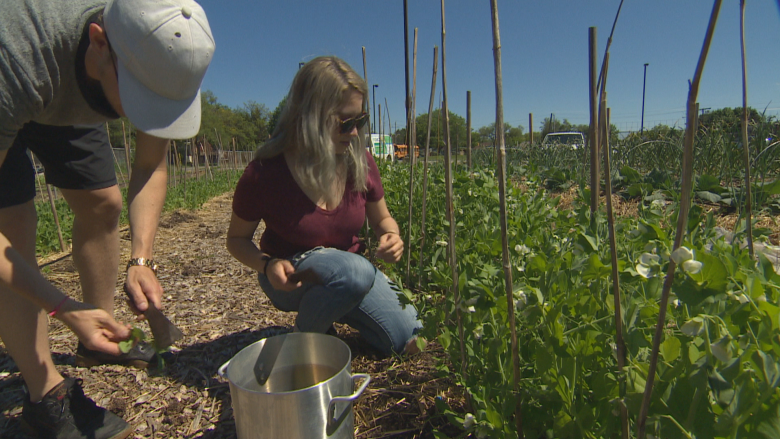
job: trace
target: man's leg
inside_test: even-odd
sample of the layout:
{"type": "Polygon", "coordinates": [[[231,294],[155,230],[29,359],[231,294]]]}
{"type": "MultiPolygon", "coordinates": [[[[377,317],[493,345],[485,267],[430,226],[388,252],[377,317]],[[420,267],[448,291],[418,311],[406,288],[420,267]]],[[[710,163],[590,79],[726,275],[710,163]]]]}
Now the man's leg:
{"type": "MultiPolygon", "coordinates": [[[[0,337],[21,372],[27,386],[31,401],[37,402],[51,389],[64,379],[56,370],[51,357],[48,340],[48,321],[45,312],[31,302],[6,288],[0,286],[0,337]]],[[[36,267],[35,248],[37,216],[33,202],[29,201],[23,204],[0,209],[0,230],[9,240],[16,251],[20,253],[29,264],[36,267]]]]}
{"type": "Polygon", "coordinates": [[[113,302],[116,286],[120,251],[118,225],[122,204],[121,192],[116,185],[104,189],[86,190],[60,189],[74,213],[74,219],[72,232],[73,246],[73,259],[79,274],[85,302],[92,304],[113,314],[113,302]]]}

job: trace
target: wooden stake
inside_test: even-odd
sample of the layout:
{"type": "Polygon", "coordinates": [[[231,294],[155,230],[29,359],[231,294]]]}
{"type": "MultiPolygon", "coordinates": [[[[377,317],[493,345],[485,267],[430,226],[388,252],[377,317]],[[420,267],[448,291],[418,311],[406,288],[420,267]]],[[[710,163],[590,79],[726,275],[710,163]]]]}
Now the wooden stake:
{"type": "MultiPolygon", "coordinates": [[[[451,266],[453,297],[455,304],[455,308],[458,332],[460,342],[461,372],[464,382],[468,382],[467,360],[465,350],[465,344],[462,317],[460,309],[462,304],[459,289],[456,248],[454,208],[453,204],[452,169],[452,156],[449,127],[448,106],[446,83],[446,35],[445,12],[445,1],[441,0],[442,44],[442,81],[443,103],[442,111],[444,122],[445,164],[446,206],[446,216],[449,223],[449,241],[448,245],[449,261],[451,266]]],[[[467,397],[467,402],[470,407],[470,398],[467,397]]]]}
{"type": "Polygon", "coordinates": [[[429,155],[432,120],[436,83],[438,55],[438,47],[434,46],[431,93],[429,104],[426,141],[424,156],[422,205],[421,212],[421,226],[420,249],[418,280],[417,285],[419,288],[423,270],[423,253],[425,245],[426,231],[426,213],[427,195],[428,173],[428,163],[429,155]]]}
{"type": "Polygon", "coordinates": [[[467,167],[470,172],[472,169],[472,148],[471,144],[472,140],[472,134],[471,103],[471,92],[469,89],[467,92],[467,167]]]}
{"type": "Polygon", "coordinates": [[[496,111],[496,129],[498,152],[498,167],[501,233],[502,239],[502,257],[505,282],[505,289],[507,304],[507,309],[511,338],[511,348],[513,368],[513,390],[516,398],[515,419],[515,425],[518,437],[523,438],[522,406],[519,385],[520,378],[519,355],[515,317],[515,311],[511,265],[508,244],[508,229],[506,199],[506,155],[504,131],[501,50],[497,0],[490,1],[493,32],[493,47],[495,71],[496,111]]]}
{"type": "MultiPolygon", "coordinates": [[[[600,183],[599,160],[598,103],[596,67],[597,69],[597,31],[595,27],[589,27],[589,82],[590,86],[589,90],[590,106],[589,147],[590,151],[590,188],[591,192],[590,201],[590,209],[592,215],[598,208],[599,202],[600,183]]],[[[591,219],[595,216],[591,215],[591,219]]]]}
{"type": "Polygon", "coordinates": [[[129,146],[125,129],[124,121],[122,121],[123,138],[125,153],[126,162],[127,176],[128,180],[132,179],[131,178],[131,171],[130,150],[130,146],[129,146]]]}
{"type": "Polygon", "coordinates": [[[60,223],[54,200],[54,197],[50,185],[46,184],[46,186],[50,207],[52,211],[58,235],[61,251],[64,252],[66,251],[66,247],[64,241],[60,223]]]}
{"type": "Polygon", "coordinates": [[[533,119],[533,114],[529,112],[529,145],[533,145],[534,141],[533,119]]]}
{"type": "Polygon", "coordinates": [[[410,285],[411,251],[412,234],[411,233],[413,222],[413,197],[414,171],[416,163],[415,151],[416,137],[415,105],[416,87],[417,42],[418,29],[414,28],[414,35],[413,66],[413,79],[412,100],[409,112],[409,118],[412,132],[409,137],[410,143],[407,145],[408,149],[409,165],[410,169],[409,186],[408,223],[406,238],[407,245],[406,248],[406,285],[410,285]]]}
{"type": "MultiPolygon", "coordinates": [[[[682,186],[676,233],[672,251],[680,247],[682,240],[687,228],[688,215],[690,207],[693,184],[693,146],[697,122],[697,98],[699,85],[722,2],[722,0],[715,0],[702,49],[695,72],[693,81],[690,85],[687,106],[682,169],[682,186]]],[[[650,361],[648,369],[645,389],[637,423],[637,439],[645,439],[645,429],[656,371],[659,351],[665,323],[669,297],[676,267],[676,263],[670,259],[668,266],[659,307],[659,313],[654,335],[650,361]]]]}
{"type": "Polygon", "coordinates": [[[752,195],[750,165],[750,155],[748,133],[748,116],[749,112],[747,102],[748,98],[745,42],[744,19],[745,7],[745,0],[740,0],[740,23],[742,72],[743,109],[742,122],[742,138],[745,173],[745,178],[746,198],[745,202],[746,224],[746,238],[750,257],[754,258],[752,219],[752,195]]]}

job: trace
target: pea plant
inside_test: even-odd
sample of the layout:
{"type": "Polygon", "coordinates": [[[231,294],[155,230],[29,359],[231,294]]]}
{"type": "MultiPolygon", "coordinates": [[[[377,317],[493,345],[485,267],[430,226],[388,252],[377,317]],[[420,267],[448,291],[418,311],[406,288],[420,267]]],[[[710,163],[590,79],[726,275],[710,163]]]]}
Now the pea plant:
{"type": "MultiPolygon", "coordinates": [[[[626,406],[632,426],[637,421],[648,372],[649,358],[666,268],[672,260],[676,265],[647,425],[648,438],[761,438],[780,437],[780,305],[780,279],[770,262],[760,254],[757,263],[743,250],[716,237],[714,217],[695,207],[690,211],[685,243],[674,252],[670,227],[677,215],[677,201],[646,200],[640,203],[637,217],[617,219],[615,226],[621,291],[622,325],[627,355],[624,373],[618,373],[615,338],[615,319],[606,221],[598,211],[592,215],[585,196],[568,209],[561,209],[557,198],[544,191],[546,177],[527,174],[522,191],[516,184],[507,187],[508,235],[511,252],[514,306],[509,310],[504,292],[497,181],[492,171],[456,172],[453,179],[460,300],[458,304],[447,291],[452,284],[447,263],[448,225],[445,215],[442,168],[430,168],[426,232],[430,244],[410,266],[423,268],[414,274],[412,285],[421,284],[420,290],[405,290],[405,296],[416,304],[424,321],[426,338],[435,339],[449,354],[450,362],[439,365],[440,372],[454,377],[468,395],[471,413],[455,413],[439,400],[440,411],[463,430],[463,437],[516,437],[514,418],[517,398],[512,389],[512,363],[508,322],[509,313],[516,315],[522,377],[520,395],[525,437],[603,438],[620,434],[620,408],[626,406]],[[457,306],[462,311],[467,364],[462,375],[458,330],[451,318],[457,306]]],[[[408,223],[408,168],[380,164],[388,205],[401,225],[408,223]]],[[[412,229],[410,246],[421,233],[419,223],[412,229]]],[[[414,199],[416,213],[422,201],[414,199]]]]}

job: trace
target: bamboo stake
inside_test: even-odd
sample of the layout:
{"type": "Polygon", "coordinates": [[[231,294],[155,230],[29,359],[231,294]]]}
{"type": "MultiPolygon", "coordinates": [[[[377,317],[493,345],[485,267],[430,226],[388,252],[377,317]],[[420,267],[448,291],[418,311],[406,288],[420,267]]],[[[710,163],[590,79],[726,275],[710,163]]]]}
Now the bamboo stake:
{"type": "Polygon", "coordinates": [[[746,64],[745,37],[744,26],[745,0],[740,0],[740,24],[741,46],[742,72],[743,110],[742,125],[742,139],[744,156],[745,174],[746,202],[745,200],[747,244],[751,260],[754,256],[752,222],[752,193],[750,171],[750,155],[748,139],[747,75],[746,64]]]}
{"type": "Polygon", "coordinates": [[[125,153],[126,163],[127,177],[129,181],[131,178],[131,169],[130,152],[130,148],[127,140],[127,136],[125,130],[125,125],[123,120],[122,122],[123,138],[125,153]]]}
{"type": "Polygon", "coordinates": [[[432,120],[436,83],[438,55],[438,47],[434,46],[432,77],[431,92],[428,111],[427,132],[424,156],[423,177],[423,189],[421,215],[421,229],[420,250],[418,278],[417,286],[420,287],[423,269],[423,253],[425,245],[426,231],[426,215],[427,195],[428,173],[428,163],[429,155],[432,120]]]}
{"type": "Polygon", "coordinates": [[[200,171],[199,166],[199,151],[196,147],[195,142],[195,138],[191,138],[190,149],[192,151],[193,161],[193,166],[195,174],[195,180],[199,182],[199,175],[200,171]]]}
{"type": "Polygon", "coordinates": [[[591,190],[590,205],[591,218],[593,218],[593,213],[598,209],[600,176],[599,169],[598,108],[597,104],[598,98],[597,92],[598,88],[596,76],[597,40],[597,31],[595,27],[589,27],[589,87],[590,109],[589,143],[590,149],[590,186],[591,190]]]}
{"type": "Polygon", "coordinates": [[[500,220],[502,244],[502,259],[505,281],[505,289],[507,304],[507,309],[511,338],[511,348],[513,368],[513,390],[516,399],[515,416],[515,425],[518,437],[523,439],[522,407],[519,389],[520,374],[519,361],[519,352],[516,326],[512,276],[508,245],[508,231],[506,197],[506,156],[503,113],[503,95],[501,53],[501,48],[497,0],[491,0],[490,4],[491,10],[493,41],[493,49],[495,73],[496,109],[496,130],[498,149],[498,164],[500,215],[500,220]]]}
{"type": "Polygon", "coordinates": [[[609,61],[608,53],[604,62],[604,75],[601,83],[599,121],[600,136],[604,163],[605,194],[606,198],[607,220],[611,258],[611,266],[613,286],[613,298],[616,332],[615,336],[617,353],[621,423],[622,439],[629,439],[629,428],[627,408],[624,401],[626,386],[624,372],[626,358],[623,331],[617,251],[614,221],[614,212],[612,204],[609,134],[609,122],[606,93],[607,73],[609,61]]]}
{"type": "MultiPolygon", "coordinates": [[[[448,109],[448,101],[446,87],[446,36],[445,13],[445,1],[441,0],[442,46],[442,81],[443,103],[442,109],[444,128],[445,158],[446,211],[446,216],[449,223],[449,262],[451,266],[453,295],[454,300],[458,332],[460,343],[461,367],[461,374],[464,382],[468,382],[467,361],[465,353],[465,344],[461,310],[461,301],[459,289],[455,234],[455,225],[453,199],[452,172],[451,166],[452,160],[452,154],[450,140],[448,109]]],[[[466,402],[470,404],[468,397],[466,402]]]]}
{"type": "MultiPolygon", "coordinates": [[[[185,147],[184,157],[182,161],[181,159],[182,164],[181,168],[181,172],[183,187],[183,198],[186,202],[187,176],[187,151],[185,147]]],[[[172,141],[174,148],[178,151],[175,141],[172,141]]]]}
{"type": "Polygon", "coordinates": [[[109,148],[111,149],[114,160],[115,165],[119,172],[122,183],[126,186],[127,184],[126,179],[125,181],[124,175],[121,169],[121,165],[119,163],[110,140],[110,132],[109,127],[107,122],[105,123],[106,131],[109,143],[109,148]]]}
{"type": "Polygon", "coordinates": [[[44,198],[43,185],[46,184],[45,181],[42,184],[38,176],[37,169],[38,169],[38,165],[34,154],[31,153],[30,155],[33,165],[37,190],[40,194],[40,199],[43,200],[44,198]]]}
{"type": "Polygon", "coordinates": [[[532,145],[534,141],[533,119],[533,114],[529,112],[529,145],[532,145]]]}
{"type": "Polygon", "coordinates": [[[467,92],[467,167],[470,173],[472,169],[472,148],[471,144],[472,140],[472,135],[471,102],[471,92],[469,89],[467,92]]]}
{"type": "Polygon", "coordinates": [[[210,155],[207,151],[206,145],[202,144],[198,144],[199,148],[202,148],[204,157],[205,159],[205,165],[210,181],[214,181],[213,173],[212,173],[209,161],[210,161],[210,155]]]}
{"type": "Polygon", "coordinates": [[[413,83],[411,95],[410,118],[411,129],[409,149],[411,156],[411,162],[413,167],[417,164],[417,160],[415,152],[416,143],[416,84],[417,62],[417,53],[418,29],[415,27],[414,32],[413,59],[413,70],[412,68],[413,83]]]}
{"type": "Polygon", "coordinates": [[[403,0],[404,16],[404,62],[405,84],[405,101],[406,123],[406,142],[405,140],[408,149],[411,144],[411,130],[409,117],[410,101],[409,69],[408,19],[408,4],[407,0],[403,0]]]}
{"type": "MultiPolygon", "coordinates": [[[[368,86],[369,85],[367,74],[366,54],[366,50],[365,46],[362,46],[362,56],[363,62],[364,80],[368,86]]],[[[364,112],[368,112],[371,107],[370,94],[368,92],[364,105],[364,112]]],[[[371,118],[369,117],[367,122],[369,137],[371,132],[371,118]]],[[[373,143],[369,142],[370,148],[373,155],[373,143]]]]}
{"type": "Polygon", "coordinates": [[[412,236],[411,232],[413,223],[413,195],[414,173],[416,162],[415,153],[416,133],[416,123],[414,115],[416,111],[415,107],[416,103],[416,75],[417,53],[417,43],[418,29],[414,28],[414,35],[413,64],[413,77],[412,100],[409,118],[411,125],[410,143],[408,147],[410,173],[409,182],[408,224],[406,238],[407,245],[406,248],[406,285],[410,285],[411,253],[411,244],[412,236]]]}
{"type": "MultiPolygon", "coordinates": [[[[690,85],[687,104],[686,123],[682,169],[682,189],[680,206],[678,216],[677,229],[673,249],[674,251],[681,245],[686,229],[691,198],[693,175],[693,144],[696,131],[697,111],[696,101],[700,81],[717,20],[722,0],[715,0],[702,49],[695,72],[693,81],[690,85]]],[[[669,296],[676,268],[675,262],[671,259],[668,266],[660,303],[658,321],[654,335],[650,361],[644,394],[637,424],[637,438],[645,439],[645,430],[654,380],[656,371],[660,344],[663,332],[669,296]]]]}
{"type": "Polygon", "coordinates": [[[49,184],[45,184],[48,196],[49,203],[51,208],[57,229],[58,237],[60,245],[61,251],[64,252],[66,251],[66,247],[64,241],[60,223],[58,214],[56,208],[53,195],[52,190],[49,184]]]}
{"type": "MultiPolygon", "coordinates": [[[[391,122],[389,109],[387,104],[387,100],[385,97],[384,102],[385,100],[385,105],[386,115],[388,119],[388,130],[392,131],[392,124],[391,122]]],[[[392,135],[391,136],[391,147],[393,143],[392,135]]]]}

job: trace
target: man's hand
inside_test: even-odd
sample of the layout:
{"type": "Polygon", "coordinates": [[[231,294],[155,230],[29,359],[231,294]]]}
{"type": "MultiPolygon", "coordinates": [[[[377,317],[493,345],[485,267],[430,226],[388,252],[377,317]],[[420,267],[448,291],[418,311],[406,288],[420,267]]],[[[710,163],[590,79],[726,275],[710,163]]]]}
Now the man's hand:
{"type": "Polygon", "coordinates": [[[397,233],[389,232],[380,236],[376,253],[376,257],[390,263],[397,263],[401,258],[403,253],[404,245],[403,241],[397,233]]]}
{"type": "Polygon", "coordinates": [[[113,355],[121,355],[118,342],[128,339],[130,335],[130,327],[117,322],[105,311],[88,304],[69,299],[57,313],[56,317],[75,333],[78,338],[88,349],[101,351],[113,355]]]}
{"type": "Polygon", "coordinates": [[[141,315],[147,310],[149,301],[151,301],[157,309],[162,309],[162,303],[161,301],[163,290],[154,272],[149,267],[143,266],[132,266],[128,268],[124,289],[126,293],[130,298],[129,303],[131,310],[137,315],[141,315]]]}
{"type": "Polygon", "coordinates": [[[273,287],[278,290],[285,291],[291,291],[301,286],[302,282],[291,282],[288,277],[295,272],[295,270],[291,262],[285,259],[278,259],[274,258],[269,260],[265,270],[266,276],[273,287]]]}

